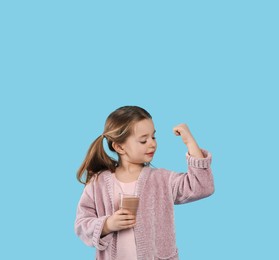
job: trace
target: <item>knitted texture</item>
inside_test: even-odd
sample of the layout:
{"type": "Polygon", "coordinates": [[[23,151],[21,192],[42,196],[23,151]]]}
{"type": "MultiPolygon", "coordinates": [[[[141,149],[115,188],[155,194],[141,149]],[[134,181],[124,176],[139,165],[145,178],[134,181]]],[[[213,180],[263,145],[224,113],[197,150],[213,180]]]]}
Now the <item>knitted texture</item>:
{"type": "MultiPolygon", "coordinates": [[[[155,169],[148,167],[144,167],[140,174],[137,185],[137,193],[140,198],[136,219],[136,226],[134,227],[138,260],[165,259],[174,260],[178,259],[178,252],[175,239],[174,212],[174,204],[182,204],[194,201],[210,196],[214,191],[214,184],[210,166],[211,162],[211,154],[205,150],[201,150],[206,158],[195,158],[187,154],[188,169],[188,173],[177,173],[164,169],[155,169]]],[[[107,217],[113,214],[115,210],[113,203],[113,181],[111,172],[105,171],[99,175],[97,179],[91,181],[85,188],[78,204],[75,225],[75,232],[86,245],[96,247],[97,260],[115,260],[117,256],[117,232],[111,233],[101,238],[102,229],[107,217]]]]}

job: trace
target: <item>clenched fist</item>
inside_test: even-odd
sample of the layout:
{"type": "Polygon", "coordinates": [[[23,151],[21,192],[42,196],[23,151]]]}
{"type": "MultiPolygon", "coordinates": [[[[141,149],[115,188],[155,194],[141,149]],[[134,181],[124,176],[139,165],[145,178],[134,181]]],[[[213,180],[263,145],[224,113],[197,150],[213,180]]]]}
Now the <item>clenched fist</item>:
{"type": "Polygon", "coordinates": [[[189,154],[194,157],[200,158],[204,158],[203,154],[200,149],[198,145],[186,124],[180,124],[173,128],[173,130],[175,135],[180,136],[181,136],[182,140],[187,147],[188,149],[189,154]]]}

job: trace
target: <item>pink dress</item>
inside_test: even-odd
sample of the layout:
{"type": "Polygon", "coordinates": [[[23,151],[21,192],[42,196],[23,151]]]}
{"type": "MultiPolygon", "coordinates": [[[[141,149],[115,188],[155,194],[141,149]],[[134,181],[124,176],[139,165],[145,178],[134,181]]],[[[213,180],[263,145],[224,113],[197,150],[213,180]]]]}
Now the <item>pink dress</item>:
{"type": "MultiPolygon", "coordinates": [[[[117,260],[137,260],[137,255],[135,239],[134,231],[133,227],[129,229],[125,229],[118,232],[117,243],[117,260]]],[[[128,183],[124,183],[119,181],[115,176],[115,174],[113,174],[114,186],[114,204],[115,210],[119,210],[119,193],[133,194],[135,193],[136,185],[136,181],[128,183]]]]}

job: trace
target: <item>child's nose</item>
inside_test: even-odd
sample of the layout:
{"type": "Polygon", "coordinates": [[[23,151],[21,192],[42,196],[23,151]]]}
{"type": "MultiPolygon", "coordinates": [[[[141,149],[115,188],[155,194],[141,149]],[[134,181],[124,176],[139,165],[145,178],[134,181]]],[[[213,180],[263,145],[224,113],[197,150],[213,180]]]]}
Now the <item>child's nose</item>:
{"type": "Polygon", "coordinates": [[[151,139],[150,145],[151,147],[155,147],[156,145],[156,140],[155,139],[151,139]]]}

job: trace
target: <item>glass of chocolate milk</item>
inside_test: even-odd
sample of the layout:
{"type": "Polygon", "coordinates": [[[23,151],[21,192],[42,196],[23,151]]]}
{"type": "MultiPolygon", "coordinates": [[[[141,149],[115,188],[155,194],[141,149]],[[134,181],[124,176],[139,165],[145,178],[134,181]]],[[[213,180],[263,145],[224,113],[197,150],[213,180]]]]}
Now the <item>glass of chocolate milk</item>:
{"type": "Polygon", "coordinates": [[[119,193],[120,199],[119,204],[119,208],[122,209],[126,209],[130,211],[133,215],[136,215],[137,210],[139,203],[139,197],[137,195],[125,194],[119,193]]]}

